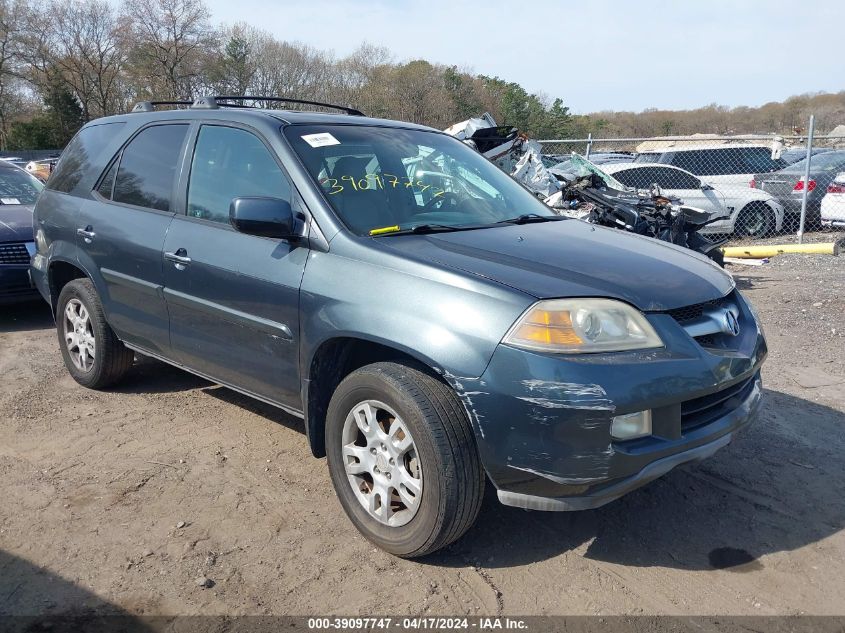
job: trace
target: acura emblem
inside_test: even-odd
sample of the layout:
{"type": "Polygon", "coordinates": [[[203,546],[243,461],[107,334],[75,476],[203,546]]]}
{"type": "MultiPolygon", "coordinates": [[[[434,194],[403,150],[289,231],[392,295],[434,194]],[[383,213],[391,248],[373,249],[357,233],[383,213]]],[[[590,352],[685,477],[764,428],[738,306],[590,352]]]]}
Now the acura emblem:
{"type": "Polygon", "coordinates": [[[726,310],[724,314],[724,329],[725,333],[730,334],[733,336],[737,336],[739,333],[739,324],[736,317],[732,311],[726,310]]]}

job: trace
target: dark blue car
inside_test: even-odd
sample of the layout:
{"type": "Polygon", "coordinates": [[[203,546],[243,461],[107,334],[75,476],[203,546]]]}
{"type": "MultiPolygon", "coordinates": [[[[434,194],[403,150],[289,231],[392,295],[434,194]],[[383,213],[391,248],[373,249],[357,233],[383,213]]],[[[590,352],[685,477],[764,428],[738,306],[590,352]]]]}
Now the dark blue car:
{"type": "Polygon", "coordinates": [[[0,304],[29,300],[39,296],[30,278],[29,267],[31,258],[35,250],[33,228],[33,206],[39,194],[43,188],[43,184],[24,170],[8,162],[0,160],[0,304]]]}
{"type": "Polygon", "coordinates": [[[223,97],[207,97],[182,110],[156,111],[154,103],[139,104],[133,113],[90,122],[71,142],[36,205],[37,249],[31,275],[56,316],[59,346],[69,373],[84,387],[103,388],[127,376],[136,353],[152,356],[300,416],[314,456],[327,456],[331,480],[348,517],[365,536],[389,552],[408,557],[430,553],[461,537],[478,515],[486,480],[493,483],[503,504],[548,511],[596,508],[682,464],[707,457],[728,444],[759,410],[766,343],[754,313],[728,274],[702,255],[666,243],[558,216],[466,144],[428,127],[364,117],[350,107],[336,114],[247,107],[223,97]]]}

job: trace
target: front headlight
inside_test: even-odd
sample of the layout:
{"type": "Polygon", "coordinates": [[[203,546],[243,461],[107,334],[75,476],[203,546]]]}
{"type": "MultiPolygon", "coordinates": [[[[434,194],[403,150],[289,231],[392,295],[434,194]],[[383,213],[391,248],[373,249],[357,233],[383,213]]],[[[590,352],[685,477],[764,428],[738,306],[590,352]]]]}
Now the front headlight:
{"type": "Polygon", "coordinates": [[[529,350],[575,354],[582,353],[619,351],[663,347],[663,342],[642,313],[623,302],[607,299],[558,299],[540,301],[527,310],[504,337],[503,343],[529,350]]]}

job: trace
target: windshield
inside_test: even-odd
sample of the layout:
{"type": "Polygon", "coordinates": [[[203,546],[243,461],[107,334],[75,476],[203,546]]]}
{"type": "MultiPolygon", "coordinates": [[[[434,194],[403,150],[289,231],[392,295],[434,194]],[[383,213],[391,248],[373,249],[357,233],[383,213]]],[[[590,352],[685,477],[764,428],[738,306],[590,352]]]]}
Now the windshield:
{"type": "Polygon", "coordinates": [[[38,179],[19,169],[13,168],[0,168],[0,204],[5,205],[27,205],[34,204],[38,195],[44,186],[38,179]]]}
{"type": "Polygon", "coordinates": [[[423,225],[460,228],[488,226],[526,214],[557,217],[552,210],[475,151],[454,138],[439,133],[395,128],[341,125],[311,125],[285,127],[286,137],[322,191],[333,209],[349,229],[360,235],[379,235],[423,225]]]}
{"type": "MultiPolygon", "coordinates": [[[[812,172],[823,172],[840,170],[845,164],[845,152],[827,152],[811,156],[810,167],[812,172]]],[[[807,161],[806,157],[801,160],[791,165],[783,171],[787,171],[790,173],[803,173],[806,169],[807,161]]]]}
{"type": "Polygon", "coordinates": [[[593,174],[599,177],[607,187],[621,191],[625,191],[629,189],[628,187],[601,169],[593,163],[585,158],[573,152],[565,170],[579,177],[585,177],[593,174]]]}

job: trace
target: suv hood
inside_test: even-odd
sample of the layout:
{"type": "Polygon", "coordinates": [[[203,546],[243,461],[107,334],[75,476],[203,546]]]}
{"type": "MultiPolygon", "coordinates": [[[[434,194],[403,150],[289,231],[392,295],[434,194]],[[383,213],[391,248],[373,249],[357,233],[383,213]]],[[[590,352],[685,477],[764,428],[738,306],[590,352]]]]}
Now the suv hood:
{"type": "Polygon", "coordinates": [[[734,286],[732,278],[708,259],[682,247],[613,229],[598,227],[573,219],[555,222],[539,223],[425,235],[406,235],[374,238],[379,248],[400,253],[404,256],[462,271],[500,283],[539,298],[581,297],[594,296],[622,299],[644,311],[668,310],[724,297],[734,286]]]}
{"type": "Polygon", "coordinates": [[[34,237],[33,226],[33,207],[30,205],[4,205],[0,204],[0,242],[29,241],[33,241],[34,237]]]}

